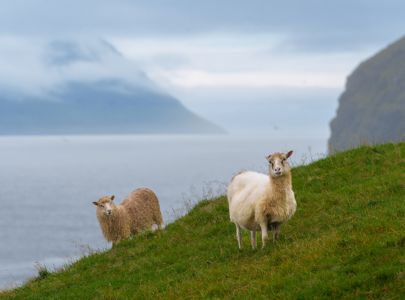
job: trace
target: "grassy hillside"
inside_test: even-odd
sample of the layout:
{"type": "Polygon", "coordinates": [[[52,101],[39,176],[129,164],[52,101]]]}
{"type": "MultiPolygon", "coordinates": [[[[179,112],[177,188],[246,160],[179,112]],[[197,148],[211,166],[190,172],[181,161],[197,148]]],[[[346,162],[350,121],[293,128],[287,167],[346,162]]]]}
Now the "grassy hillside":
{"type": "Polygon", "coordinates": [[[281,239],[277,244],[270,243],[266,249],[254,251],[249,248],[248,233],[244,233],[244,249],[239,252],[235,238],[234,225],[229,222],[226,197],[209,201],[203,201],[186,216],[168,226],[166,230],[155,234],[150,233],[122,243],[110,251],[93,255],[83,259],[61,272],[42,276],[46,278],[32,281],[20,288],[0,294],[0,299],[125,299],[129,298],[146,299],[220,298],[261,299],[368,298],[405,299],[405,143],[361,148],[340,154],[293,170],[293,183],[298,204],[297,213],[289,223],[283,226],[281,239]]]}

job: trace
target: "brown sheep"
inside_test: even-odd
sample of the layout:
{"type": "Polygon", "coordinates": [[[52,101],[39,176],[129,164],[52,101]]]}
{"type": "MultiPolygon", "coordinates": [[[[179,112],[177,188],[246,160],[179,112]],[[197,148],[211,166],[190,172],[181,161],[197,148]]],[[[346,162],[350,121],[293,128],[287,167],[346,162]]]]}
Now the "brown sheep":
{"type": "Polygon", "coordinates": [[[163,226],[162,216],[158,199],[154,192],[147,188],[139,188],[130,193],[130,195],[120,204],[116,206],[113,202],[115,195],[100,198],[97,202],[92,203],[98,207],[96,213],[103,234],[106,240],[113,243],[113,245],[120,241],[145,230],[151,229],[152,230],[161,229],[163,226]]]}

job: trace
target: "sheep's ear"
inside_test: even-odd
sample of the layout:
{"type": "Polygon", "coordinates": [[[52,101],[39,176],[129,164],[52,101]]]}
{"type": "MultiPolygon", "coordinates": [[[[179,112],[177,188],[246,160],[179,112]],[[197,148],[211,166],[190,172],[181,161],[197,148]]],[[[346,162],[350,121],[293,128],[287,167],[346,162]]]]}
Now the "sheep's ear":
{"type": "Polygon", "coordinates": [[[292,149],[291,151],[290,151],[286,154],[286,158],[289,158],[293,153],[292,149]]]}
{"type": "Polygon", "coordinates": [[[271,155],[272,154],[269,155],[265,157],[267,161],[270,161],[271,155]]]}
{"type": "Polygon", "coordinates": [[[115,195],[111,195],[110,198],[112,202],[115,198],[115,195]]]}
{"type": "Polygon", "coordinates": [[[94,202],[96,201],[92,202],[94,205],[98,206],[98,202],[94,202]]]}

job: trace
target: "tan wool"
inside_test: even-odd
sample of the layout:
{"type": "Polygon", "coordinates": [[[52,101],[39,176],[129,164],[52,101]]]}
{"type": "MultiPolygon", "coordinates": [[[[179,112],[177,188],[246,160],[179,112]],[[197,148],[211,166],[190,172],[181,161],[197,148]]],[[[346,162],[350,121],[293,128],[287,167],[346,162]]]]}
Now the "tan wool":
{"type": "Polygon", "coordinates": [[[155,193],[151,190],[147,188],[139,188],[130,193],[128,197],[123,200],[121,204],[117,205],[113,204],[114,196],[107,196],[100,198],[97,202],[93,202],[97,207],[96,214],[103,234],[106,240],[114,244],[133,235],[145,230],[154,230],[158,228],[161,229],[163,226],[163,220],[158,199],[155,193]]]}

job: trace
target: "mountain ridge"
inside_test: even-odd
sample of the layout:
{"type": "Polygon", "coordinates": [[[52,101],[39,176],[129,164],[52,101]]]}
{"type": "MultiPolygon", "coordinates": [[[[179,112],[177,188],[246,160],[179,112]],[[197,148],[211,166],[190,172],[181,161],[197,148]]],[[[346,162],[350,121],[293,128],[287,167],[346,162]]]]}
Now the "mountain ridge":
{"type": "MultiPolygon", "coordinates": [[[[25,51],[20,59],[9,63],[16,73],[11,76],[2,76],[0,84],[0,134],[5,135],[48,134],[150,134],[208,134],[225,133],[223,129],[189,110],[177,99],[164,91],[132,60],[127,58],[106,40],[82,40],[61,39],[38,42],[33,46],[35,51],[25,51]]],[[[22,43],[21,47],[30,45],[22,43]]]]}
{"type": "Polygon", "coordinates": [[[10,95],[0,96],[0,134],[4,135],[39,134],[115,134],[182,133],[186,134],[191,133],[203,134],[214,133],[224,133],[223,129],[188,110],[175,98],[160,91],[141,86],[136,86],[126,83],[119,79],[105,79],[91,82],[70,81],[49,92],[42,98],[35,96],[10,95]]]}

